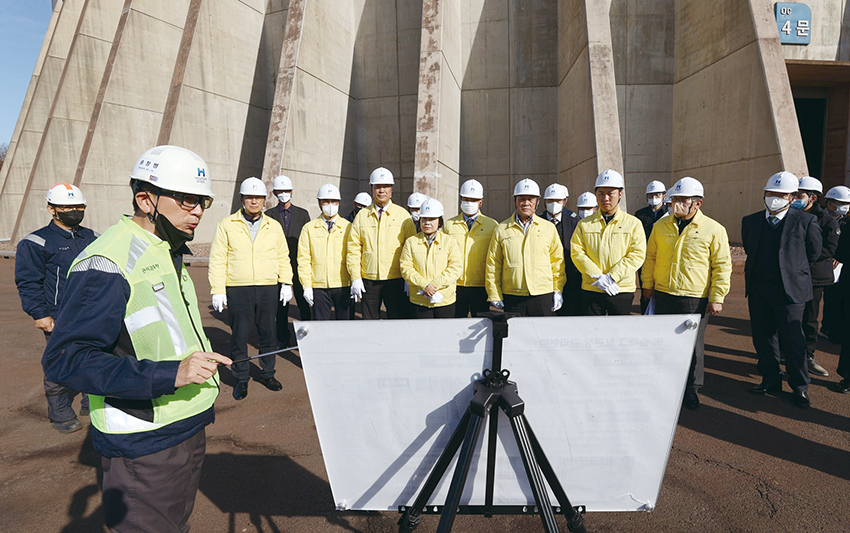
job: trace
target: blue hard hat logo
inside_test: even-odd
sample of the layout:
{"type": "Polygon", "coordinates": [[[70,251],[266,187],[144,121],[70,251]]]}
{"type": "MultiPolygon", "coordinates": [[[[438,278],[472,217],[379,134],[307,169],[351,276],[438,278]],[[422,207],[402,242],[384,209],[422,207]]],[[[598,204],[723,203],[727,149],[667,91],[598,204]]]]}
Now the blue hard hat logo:
{"type": "Polygon", "coordinates": [[[780,185],[781,183],[781,178],[777,178],[774,183],[776,185],[780,185]]]}
{"type": "Polygon", "coordinates": [[[205,169],[199,168],[198,169],[198,176],[201,177],[205,177],[205,169]]]}

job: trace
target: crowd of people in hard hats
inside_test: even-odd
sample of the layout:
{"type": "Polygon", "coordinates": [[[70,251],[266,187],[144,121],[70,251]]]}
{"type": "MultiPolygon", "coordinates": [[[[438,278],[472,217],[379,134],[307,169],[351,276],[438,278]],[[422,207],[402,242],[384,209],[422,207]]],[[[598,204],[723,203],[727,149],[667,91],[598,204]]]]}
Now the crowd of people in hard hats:
{"type": "MultiPolygon", "coordinates": [[[[646,206],[631,215],[620,208],[625,188],[622,174],[610,169],[598,174],[593,189],[578,196],[575,213],[567,208],[569,190],[556,182],[543,190],[531,179],[521,179],[513,190],[514,213],[501,223],[483,214],[485,190],[477,180],[466,180],[459,189],[460,214],[447,219],[443,203],[418,192],[409,195],[407,209],[392,202],[394,175],[384,167],[370,173],[370,193],[356,194],[350,214],[341,216],[341,190],[331,183],[320,186],[315,197],[321,214],[311,220],[306,210],[293,204],[293,182],[284,175],[273,179],[274,206],[266,209],[268,192],[264,181],[251,177],[240,183],[240,209],[218,222],[210,252],[208,273],[213,309],[227,315],[232,332],[229,357],[214,352],[203,330],[194,287],[181,259],[214,195],[206,163],[194,152],[173,146],[158,146],[142,154],[130,173],[133,212],[99,236],[82,226],[86,205],[82,191],[73,185],[57,184],[46,194],[50,224],[25,237],[18,245],[15,274],[23,307],[48,338],[42,366],[51,423],[64,434],[82,427],[70,401],[78,392],[85,393],[80,414],[91,416],[93,446],[102,454],[105,521],[115,531],[185,531],[197,488],[205,447],[204,427],[213,420],[219,365],[229,365],[236,382],[232,395],[237,401],[247,397],[250,367],[246,340],[256,329],[261,354],[288,347],[290,303],[295,298],[300,320],[352,320],[358,307],[363,319],[469,317],[495,309],[526,316],[628,316],[639,288],[642,314],[697,314],[701,316],[683,406],[697,410],[704,371],[704,335],[708,316],[720,313],[731,286],[732,261],[726,228],[703,213],[704,187],[698,180],[686,176],[668,188],[657,180],[646,185],[646,206]]],[[[850,206],[850,189],[840,185],[829,190],[821,207],[822,184],[817,179],[778,172],[764,186],[764,209],[742,218],[746,290],[761,383],[749,391],[757,395],[778,392],[787,378],[796,406],[809,407],[809,374],[829,375],[813,358],[819,333],[836,340],[850,318],[841,308],[849,283],[838,283],[841,265],[850,258],[850,232],[842,232],[850,206]],[[822,327],[818,330],[820,300],[825,301],[822,327]]],[[[284,387],[275,377],[275,355],[260,357],[259,382],[274,392],[284,387]]],[[[850,392],[850,340],[842,345],[837,392],[850,392]]]]}

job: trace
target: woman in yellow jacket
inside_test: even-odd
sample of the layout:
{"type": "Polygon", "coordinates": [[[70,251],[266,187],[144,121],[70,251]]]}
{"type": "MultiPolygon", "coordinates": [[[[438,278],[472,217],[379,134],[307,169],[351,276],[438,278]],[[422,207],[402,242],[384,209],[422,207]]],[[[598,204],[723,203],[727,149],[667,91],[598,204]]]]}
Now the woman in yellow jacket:
{"type": "Polygon", "coordinates": [[[438,231],[442,228],[444,211],[442,204],[434,199],[429,199],[420,207],[420,220],[421,232],[407,239],[403,247],[400,262],[402,276],[409,285],[409,292],[414,318],[453,318],[456,295],[456,284],[462,269],[462,257],[455,239],[444,232],[438,231]]]}

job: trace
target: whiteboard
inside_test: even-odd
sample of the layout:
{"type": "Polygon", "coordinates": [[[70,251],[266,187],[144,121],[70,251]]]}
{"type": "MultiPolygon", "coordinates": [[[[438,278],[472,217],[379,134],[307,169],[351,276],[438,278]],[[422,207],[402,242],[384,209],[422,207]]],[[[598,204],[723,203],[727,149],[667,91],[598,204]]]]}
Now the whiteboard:
{"type": "MultiPolygon", "coordinates": [[[[655,507],[678,418],[697,331],[686,326],[686,320],[699,321],[698,314],[615,317],[546,317],[509,319],[508,335],[503,344],[503,367],[509,370],[526,405],[525,414],[573,506],[585,505],[588,511],[624,511],[651,510],[655,507]]],[[[471,400],[474,383],[490,365],[493,339],[490,319],[299,322],[295,325],[305,378],[334,500],[339,510],[394,510],[412,503],[471,400]]],[[[494,505],[533,505],[534,501],[507,417],[500,413],[494,505]]],[[[484,505],[487,454],[480,454],[487,430],[485,422],[460,505],[484,505]]],[[[428,505],[444,504],[454,466],[453,462],[428,505]]]]}

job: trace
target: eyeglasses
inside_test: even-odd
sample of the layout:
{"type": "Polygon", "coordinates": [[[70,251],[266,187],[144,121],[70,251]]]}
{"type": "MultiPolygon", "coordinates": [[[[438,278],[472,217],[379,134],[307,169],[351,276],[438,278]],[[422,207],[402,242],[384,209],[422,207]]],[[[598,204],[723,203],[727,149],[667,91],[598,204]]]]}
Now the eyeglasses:
{"type": "Polygon", "coordinates": [[[172,197],[180,203],[182,207],[189,210],[193,209],[199,205],[204,209],[209,209],[213,203],[213,199],[214,198],[195,194],[189,194],[163,190],[160,195],[172,197]]]}
{"type": "Polygon", "coordinates": [[[84,211],[87,206],[85,205],[60,206],[57,205],[51,205],[55,210],[59,212],[80,211],[84,211]]]}

